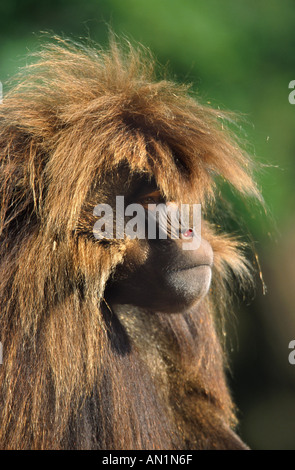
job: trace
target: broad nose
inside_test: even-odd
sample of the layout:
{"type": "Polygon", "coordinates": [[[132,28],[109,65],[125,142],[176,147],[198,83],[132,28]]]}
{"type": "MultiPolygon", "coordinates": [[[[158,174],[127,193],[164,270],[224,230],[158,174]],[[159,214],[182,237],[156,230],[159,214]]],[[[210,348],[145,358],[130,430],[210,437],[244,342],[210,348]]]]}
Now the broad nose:
{"type": "Polygon", "coordinates": [[[187,255],[190,259],[191,264],[196,265],[207,265],[211,267],[213,266],[214,258],[213,250],[211,244],[205,239],[196,235],[192,229],[188,229],[189,232],[183,237],[176,241],[179,247],[182,251],[185,250],[187,255]]]}

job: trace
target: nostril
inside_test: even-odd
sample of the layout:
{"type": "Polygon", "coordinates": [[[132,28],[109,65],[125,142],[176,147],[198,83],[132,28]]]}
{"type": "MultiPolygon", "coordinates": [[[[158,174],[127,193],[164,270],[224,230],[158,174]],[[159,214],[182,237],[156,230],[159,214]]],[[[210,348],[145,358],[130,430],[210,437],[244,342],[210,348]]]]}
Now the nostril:
{"type": "Polygon", "coordinates": [[[182,233],[182,237],[185,238],[191,238],[193,237],[193,233],[194,233],[193,229],[188,229],[183,232],[182,233]]]}

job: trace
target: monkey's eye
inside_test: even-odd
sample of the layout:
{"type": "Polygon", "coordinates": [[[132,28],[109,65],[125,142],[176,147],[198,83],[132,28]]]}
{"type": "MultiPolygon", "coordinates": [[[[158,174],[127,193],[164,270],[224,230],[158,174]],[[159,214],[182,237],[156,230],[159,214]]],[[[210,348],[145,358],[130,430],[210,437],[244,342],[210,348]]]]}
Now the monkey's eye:
{"type": "Polygon", "coordinates": [[[144,208],[148,209],[148,205],[151,204],[155,204],[164,203],[165,201],[159,190],[157,190],[150,193],[144,195],[139,198],[138,201],[144,208]]]}

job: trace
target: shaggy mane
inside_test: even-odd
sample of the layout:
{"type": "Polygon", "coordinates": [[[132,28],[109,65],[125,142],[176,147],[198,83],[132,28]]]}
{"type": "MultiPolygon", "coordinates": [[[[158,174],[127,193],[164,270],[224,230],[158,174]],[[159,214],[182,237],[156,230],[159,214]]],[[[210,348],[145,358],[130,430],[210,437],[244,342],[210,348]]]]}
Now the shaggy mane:
{"type": "Polygon", "coordinates": [[[101,243],[94,239],[89,231],[93,205],[107,200],[111,177],[127,167],[130,180],[138,174],[154,177],[164,196],[179,202],[201,202],[203,206],[214,204],[216,177],[226,180],[242,195],[261,198],[252,177],[253,164],[227,129],[228,115],[200,104],[193,96],[188,87],[156,78],[155,62],[147,51],[127,45],[124,49],[112,40],[108,50],[79,45],[60,38],[53,38],[15,78],[14,84],[6,94],[0,109],[0,337],[3,346],[3,363],[0,367],[0,448],[114,448],[194,448],[189,435],[199,436],[192,426],[196,415],[204,434],[216,431],[208,429],[200,406],[194,408],[191,397],[196,393],[222,411],[223,421],[216,417],[220,427],[235,425],[234,408],[227,391],[223,373],[217,371],[223,355],[214,329],[214,305],[225,304],[230,271],[243,279],[249,279],[249,267],[243,256],[238,242],[228,235],[217,235],[209,220],[202,228],[213,247],[215,263],[213,278],[216,289],[206,300],[196,320],[190,312],[173,316],[153,315],[147,328],[143,319],[113,318],[104,301],[105,286],[118,264],[122,262],[128,241],[101,243]],[[149,342],[156,337],[160,345],[159,350],[149,342]],[[157,377],[156,370],[163,371],[163,379],[157,377]],[[172,335],[176,345],[171,348],[172,335]],[[202,345],[194,343],[200,337],[202,345]]]}

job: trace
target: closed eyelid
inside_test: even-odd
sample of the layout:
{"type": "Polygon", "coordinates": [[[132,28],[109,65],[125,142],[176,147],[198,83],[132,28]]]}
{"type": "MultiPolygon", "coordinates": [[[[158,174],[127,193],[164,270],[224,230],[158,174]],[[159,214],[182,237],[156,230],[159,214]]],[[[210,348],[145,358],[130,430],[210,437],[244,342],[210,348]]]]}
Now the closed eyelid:
{"type": "Polygon", "coordinates": [[[151,197],[152,199],[152,197],[163,198],[163,197],[160,192],[159,190],[154,190],[156,191],[149,192],[145,194],[142,194],[139,198],[139,199],[143,199],[151,197]]]}
{"type": "Polygon", "coordinates": [[[138,199],[139,203],[140,203],[143,205],[151,204],[156,203],[165,203],[165,198],[164,198],[159,190],[157,190],[144,194],[142,194],[138,199]]]}

